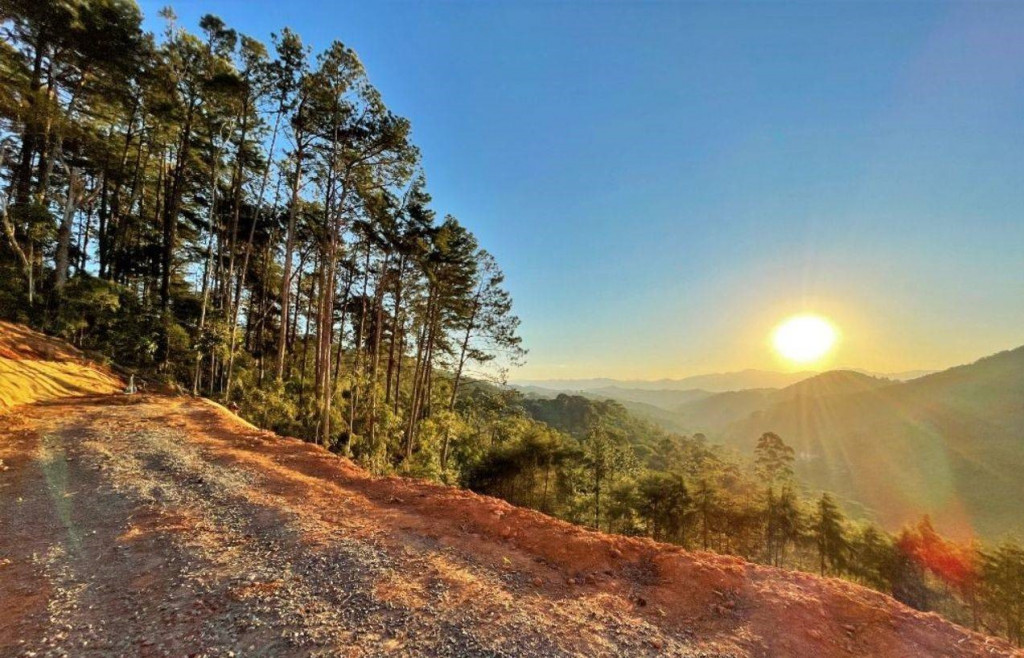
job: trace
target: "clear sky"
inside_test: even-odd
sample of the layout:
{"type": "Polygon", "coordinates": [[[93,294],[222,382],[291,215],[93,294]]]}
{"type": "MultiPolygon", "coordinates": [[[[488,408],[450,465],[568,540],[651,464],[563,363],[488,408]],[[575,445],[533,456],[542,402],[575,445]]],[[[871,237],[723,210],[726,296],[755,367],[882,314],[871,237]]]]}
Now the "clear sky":
{"type": "MultiPolygon", "coordinates": [[[[815,311],[833,319],[843,335],[830,364],[884,371],[946,367],[1024,343],[1024,3],[904,3],[364,2],[222,0],[172,3],[181,23],[194,29],[202,13],[217,13],[233,28],[261,39],[288,25],[319,51],[335,38],[356,49],[391,109],[411,119],[438,214],[452,213],[472,229],[505,269],[531,357],[514,378],[583,377],[661,378],[735,369],[781,367],[769,348],[769,333],[778,320],[796,312],[815,311]]],[[[155,11],[168,2],[141,2],[150,29],[161,28],[155,11]]]]}

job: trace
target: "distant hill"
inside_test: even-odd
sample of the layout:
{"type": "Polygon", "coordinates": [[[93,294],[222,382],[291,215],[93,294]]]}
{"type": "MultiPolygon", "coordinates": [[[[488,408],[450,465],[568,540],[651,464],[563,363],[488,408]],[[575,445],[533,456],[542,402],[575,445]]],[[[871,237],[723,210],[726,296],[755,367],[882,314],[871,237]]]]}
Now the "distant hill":
{"type": "Polygon", "coordinates": [[[607,387],[584,392],[589,396],[599,396],[623,402],[635,402],[655,406],[668,411],[673,411],[683,404],[708,398],[716,393],[700,389],[675,390],[671,389],[649,390],[643,389],[632,389],[615,386],[607,387]]]}
{"type": "MultiPolygon", "coordinates": [[[[703,414],[700,419],[723,421],[703,428],[710,438],[749,452],[760,434],[768,430],[779,434],[799,453],[797,472],[812,487],[829,489],[874,509],[883,523],[893,528],[928,513],[945,532],[963,537],[974,532],[991,538],[1009,531],[1023,532],[1024,468],[1024,347],[904,383],[892,382],[850,372],[829,372],[765,397],[767,405],[735,420],[703,414]]],[[[713,396],[695,404],[705,407],[723,404],[713,396]]]]}
{"type": "Polygon", "coordinates": [[[626,400],[615,400],[634,416],[666,431],[681,434],[690,434],[691,432],[683,417],[679,414],[651,404],[626,400]]]}
{"type": "MultiPolygon", "coordinates": [[[[575,394],[603,391],[614,399],[625,399],[614,396],[624,391],[703,391],[711,393],[766,388],[784,388],[820,373],[813,371],[802,371],[792,373],[749,369],[741,371],[700,375],[677,379],[641,380],[621,380],[609,378],[530,380],[514,380],[510,383],[520,390],[536,392],[541,394],[545,391],[558,393],[562,392],[575,394]]],[[[908,381],[936,372],[931,370],[914,370],[890,373],[884,373],[852,368],[845,370],[884,379],[908,381]]]]}
{"type": "Polygon", "coordinates": [[[523,407],[529,416],[554,428],[581,439],[585,438],[594,424],[617,433],[631,441],[636,447],[649,447],[664,436],[664,432],[631,412],[622,404],[613,400],[597,400],[578,395],[561,394],[554,398],[548,399],[535,399],[527,398],[523,400],[523,407]]]}
{"type": "Polygon", "coordinates": [[[907,381],[925,376],[937,372],[936,370],[912,370],[887,373],[881,373],[870,371],[855,369],[851,369],[855,372],[881,378],[899,381],[907,381]]]}
{"type": "Polygon", "coordinates": [[[843,370],[815,375],[781,389],[760,388],[720,393],[689,401],[674,408],[673,422],[692,432],[701,432],[711,435],[717,434],[730,425],[781,402],[798,398],[813,398],[854,393],[891,385],[896,382],[855,372],[843,370]]]}
{"type": "MultiPolygon", "coordinates": [[[[1024,447],[1024,350],[1024,346],[970,364],[919,376],[920,370],[879,376],[854,370],[791,374],[750,371],[673,380],[676,384],[699,387],[674,389],[662,382],[618,382],[597,387],[576,393],[592,399],[613,399],[635,416],[668,431],[687,434],[704,433],[712,441],[749,454],[761,434],[769,430],[780,434],[798,453],[797,474],[810,488],[832,490],[856,506],[874,511],[879,521],[893,530],[928,513],[945,533],[962,537],[977,534],[992,539],[1008,531],[1024,535],[1024,513],[1019,502],[1024,500],[1024,447]],[[755,381],[778,382],[793,379],[781,386],[767,386],[715,392],[716,387],[755,381]]],[[[554,397],[558,393],[537,385],[528,389],[532,397],[554,397]]]]}
{"type": "Polygon", "coordinates": [[[850,370],[836,370],[820,374],[798,382],[774,393],[771,397],[771,402],[779,402],[801,398],[818,398],[837,395],[846,395],[864,392],[886,387],[895,384],[894,380],[869,375],[850,370]]]}
{"type": "Polygon", "coordinates": [[[700,400],[695,400],[679,406],[675,413],[679,422],[691,432],[712,433],[767,407],[779,390],[761,388],[719,393],[700,400]]]}
{"type": "Polygon", "coordinates": [[[684,402],[703,399],[716,394],[705,391],[646,391],[608,387],[590,391],[554,390],[536,386],[514,386],[526,399],[532,401],[551,400],[563,395],[583,398],[594,401],[613,401],[636,417],[667,431],[683,434],[689,433],[689,429],[679,414],[674,411],[675,407],[684,402]]]}
{"type": "Polygon", "coordinates": [[[540,380],[514,380],[512,384],[522,387],[537,387],[566,392],[594,391],[602,389],[621,389],[654,391],[665,390],[679,391],[694,390],[701,390],[709,392],[719,392],[741,390],[755,388],[783,388],[817,374],[812,371],[790,373],[752,369],[734,372],[699,375],[678,379],[642,380],[618,380],[606,378],[588,379],[540,380]]]}

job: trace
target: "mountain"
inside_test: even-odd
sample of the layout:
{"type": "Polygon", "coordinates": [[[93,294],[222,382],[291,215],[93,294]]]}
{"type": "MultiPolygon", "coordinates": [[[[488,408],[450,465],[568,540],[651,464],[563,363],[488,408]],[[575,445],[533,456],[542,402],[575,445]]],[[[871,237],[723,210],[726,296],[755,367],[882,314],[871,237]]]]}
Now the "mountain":
{"type": "Polygon", "coordinates": [[[590,391],[556,390],[526,384],[512,387],[521,393],[528,400],[551,400],[563,395],[584,398],[595,401],[614,401],[633,415],[668,431],[683,434],[689,433],[689,428],[684,422],[683,417],[673,410],[681,404],[706,398],[716,394],[699,390],[679,391],[650,391],[627,389],[616,387],[605,387],[590,391]]]}
{"type": "MultiPolygon", "coordinates": [[[[775,431],[798,452],[797,474],[808,487],[833,491],[846,499],[849,508],[873,515],[892,530],[927,513],[945,533],[961,537],[977,534],[991,539],[1009,531],[1024,533],[1024,517],[1018,503],[1024,496],[1024,408],[1024,347],[991,356],[972,364],[915,377],[917,371],[880,376],[853,370],[805,373],[783,386],[714,392],[710,389],[744,379],[779,381],[761,370],[674,380],[709,387],[704,389],[634,388],[635,382],[600,387],[580,393],[592,399],[615,399],[632,414],[671,432],[706,434],[710,440],[749,454],[762,432],[775,431]]],[[[529,389],[539,397],[545,397],[543,386],[529,389]]]]}
{"type": "Polygon", "coordinates": [[[605,378],[583,379],[517,380],[511,382],[516,386],[539,387],[557,391],[568,392],[592,391],[609,388],[647,391],[670,390],[674,391],[701,390],[711,392],[719,392],[758,388],[783,388],[817,374],[812,371],[795,372],[791,373],[751,369],[741,371],[700,375],[677,379],[641,380],[620,380],[605,378]]]}
{"type": "Polygon", "coordinates": [[[677,407],[675,414],[679,417],[679,422],[691,432],[712,433],[767,407],[779,390],[761,388],[719,393],[700,400],[695,400],[677,407]]]}
{"type": "Polygon", "coordinates": [[[895,383],[893,380],[869,375],[850,370],[834,370],[811,377],[796,383],[774,393],[771,397],[773,401],[779,402],[801,398],[818,398],[839,395],[846,395],[865,392],[889,386],[895,383]]]}
{"type": "MultiPolygon", "coordinates": [[[[963,537],[976,533],[991,538],[1009,531],[1024,532],[1020,503],[1024,495],[1024,383],[1024,346],[966,365],[900,383],[848,372],[827,373],[767,396],[767,405],[733,421],[720,414],[721,424],[704,429],[709,437],[749,453],[761,432],[773,431],[794,447],[798,454],[797,473],[811,487],[832,490],[875,511],[880,521],[892,529],[928,513],[945,533],[963,537]]],[[[717,404],[716,396],[695,403],[706,407],[717,404]]]]}
{"type": "Polygon", "coordinates": [[[621,399],[616,401],[626,409],[630,414],[666,431],[681,434],[690,434],[691,432],[684,418],[678,413],[650,404],[621,399]]]}
{"type": "Polygon", "coordinates": [[[691,432],[700,432],[713,435],[733,423],[744,419],[777,403],[798,398],[814,398],[859,392],[893,384],[891,380],[874,377],[853,371],[841,370],[814,375],[781,389],[761,388],[725,392],[694,399],[677,406],[674,410],[673,422],[691,432]]]}
{"type": "Polygon", "coordinates": [[[881,378],[899,381],[908,381],[922,377],[937,372],[936,370],[923,370],[923,369],[903,371],[883,373],[858,369],[851,369],[859,373],[881,378]]]}

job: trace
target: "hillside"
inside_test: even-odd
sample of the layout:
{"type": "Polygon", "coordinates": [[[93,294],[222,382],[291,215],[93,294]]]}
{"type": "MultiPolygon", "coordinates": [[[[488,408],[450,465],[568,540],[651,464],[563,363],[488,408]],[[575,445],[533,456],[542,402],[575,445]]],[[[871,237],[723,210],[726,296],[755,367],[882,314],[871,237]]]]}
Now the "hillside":
{"type": "Polygon", "coordinates": [[[688,399],[674,406],[668,419],[664,420],[654,418],[650,419],[668,429],[669,422],[693,432],[715,433],[737,421],[743,420],[778,403],[799,398],[813,398],[862,392],[894,383],[890,380],[847,370],[822,373],[802,379],[783,388],[753,388],[724,392],[688,399]]]}
{"type": "Polygon", "coordinates": [[[776,403],[803,398],[820,398],[832,396],[858,394],[893,385],[893,380],[872,376],[849,370],[836,370],[817,375],[798,382],[782,389],[772,396],[771,401],[776,403]]]}
{"type": "Polygon", "coordinates": [[[682,423],[693,431],[709,433],[746,417],[768,406],[778,389],[754,389],[718,393],[702,400],[696,400],[678,407],[676,413],[680,418],[682,423]]]}
{"type": "MultiPolygon", "coordinates": [[[[749,454],[761,434],[772,430],[798,451],[797,476],[808,489],[833,491],[843,498],[849,511],[873,517],[892,532],[928,513],[943,533],[962,539],[977,536],[994,541],[1006,533],[1024,534],[1024,518],[1015,502],[1024,499],[1024,484],[1017,475],[1024,467],[1024,347],[965,365],[903,381],[844,369],[814,375],[782,388],[759,388],[699,395],[694,391],[650,390],[607,387],[579,394],[595,399],[615,400],[632,415],[668,432],[705,434],[710,441],[749,454]],[[683,395],[683,403],[671,405],[672,395],[683,395]]],[[[534,389],[532,394],[536,401],[543,389],[534,389]]],[[[620,426],[629,427],[629,419],[619,419],[620,426]]]]}
{"type": "Polygon", "coordinates": [[[802,480],[814,487],[833,490],[876,511],[885,525],[893,528],[929,513],[943,531],[962,538],[976,533],[993,539],[1006,532],[1024,532],[1024,520],[1018,502],[1024,498],[1024,481],[1018,476],[1024,467],[1024,348],[1020,348],[901,384],[844,375],[838,389],[836,380],[807,389],[814,379],[799,385],[803,390],[777,400],[739,420],[708,430],[711,437],[748,452],[756,438],[764,431],[775,431],[795,448],[800,458],[796,469],[802,480]]]}
{"type": "Polygon", "coordinates": [[[849,370],[832,371],[815,375],[780,389],[751,389],[717,393],[691,399],[669,409],[630,408],[631,412],[668,431],[706,434],[710,440],[749,454],[762,432],[778,432],[798,452],[797,472],[805,486],[837,492],[853,507],[875,514],[892,531],[929,513],[944,532],[962,539],[976,534],[993,540],[1006,532],[1024,533],[1024,519],[1014,501],[1024,498],[1024,487],[1016,475],[1024,465],[1024,348],[1018,348],[963,366],[902,381],[849,370]]]}
{"type": "MultiPolygon", "coordinates": [[[[602,535],[466,491],[400,478],[373,478],[349,462],[313,445],[255,429],[212,403],[179,397],[114,395],[60,398],[18,407],[0,423],[0,497],[9,513],[0,518],[0,596],[6,605],[0,628],[0,654],[149,655],[311,654],[348,655],[741,655],[1009,655],[1011,647],[926,614],[917,613],[880,594],[849,583],[751,565],[738,559],[686,551],[650,541],[602,535]]],[[[39,360],[39,352],[15,347],[4,358],[39,360]]],[[[38,364],[58,369],[62,362],[45,359],[38,364]]]]}

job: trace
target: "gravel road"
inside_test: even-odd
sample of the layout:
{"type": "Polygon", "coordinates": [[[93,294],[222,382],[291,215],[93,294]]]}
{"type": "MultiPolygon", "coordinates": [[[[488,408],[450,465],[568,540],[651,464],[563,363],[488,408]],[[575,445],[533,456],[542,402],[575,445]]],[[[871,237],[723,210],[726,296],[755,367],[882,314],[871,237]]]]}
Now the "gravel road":
{"type": "MultiPolygon", "coordinates": [[[[229,422],[224,412],[202,401],[155,397],[129,399],[116,396],[68,400],[27,406],[0,421],[0,600],[0,656],[393,656],[726,655],[696,646],[685,628],[664,629],[645,611],[624,615],[622,598],[576,586],[571,573],[510,545],[489,543],[470,525],[458,525],[458,510],[441,510],[439,520],[403,510],[405,500],[394,493],[403,481],[379,488],[346,463],[309,446],[229,422]]],[[[406,497],[424,496],[411,484],[406,497]]]]}

